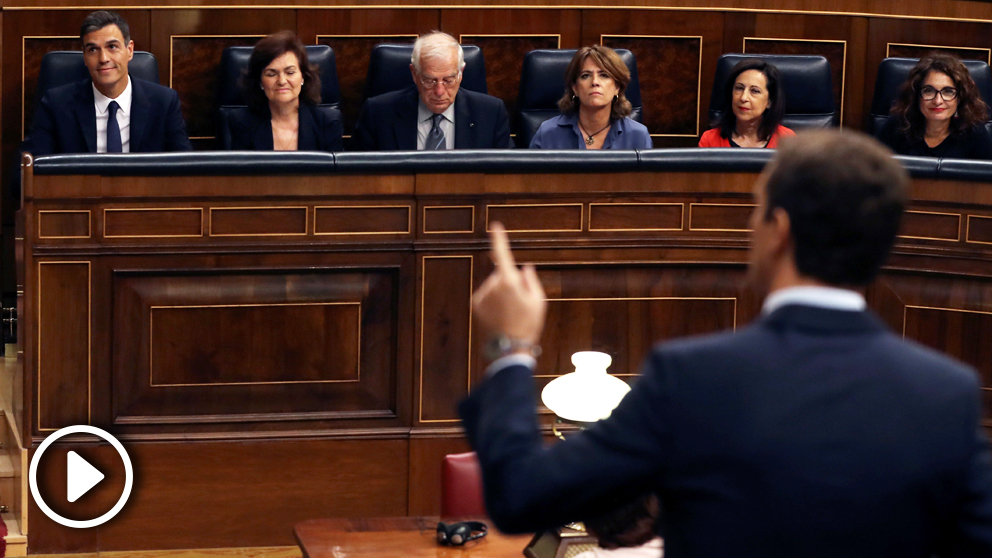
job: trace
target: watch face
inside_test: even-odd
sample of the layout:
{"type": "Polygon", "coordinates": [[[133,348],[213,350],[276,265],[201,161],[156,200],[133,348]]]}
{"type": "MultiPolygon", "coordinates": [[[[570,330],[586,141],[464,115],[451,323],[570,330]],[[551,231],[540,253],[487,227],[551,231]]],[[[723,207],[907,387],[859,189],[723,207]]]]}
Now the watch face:
{"type": "Polygon", "coordinates": [[[528,351],[530,355],[536,358],[541,354],[541,350],[540,346],[524,340],[515,340],[503,335],[499,335],[488,340],[483,349],[483,354],[485,358],[491,362],[520,350],[524,350],[528,351]]]}
{"type": "Polygon", "coordinates": [[[486,359],[491,362],[496,360],[507,354],[508,348],[511,344],[510,340],[505,336],[497,336],[488,340],[483,349],[483,354],[486,359]]]}

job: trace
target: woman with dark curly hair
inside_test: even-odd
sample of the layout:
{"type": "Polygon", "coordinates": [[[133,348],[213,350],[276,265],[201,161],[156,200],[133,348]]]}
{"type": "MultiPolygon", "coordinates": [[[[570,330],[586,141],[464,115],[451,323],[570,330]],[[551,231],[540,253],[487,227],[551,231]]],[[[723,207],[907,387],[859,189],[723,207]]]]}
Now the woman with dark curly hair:
{"type": "Polygon", "coordinates": [[[565,91],[558,104],[562,114],[542,123],[531,142],[530,148],[547,149],[651,149],[652,143],[649,132],[645,126],[629,118],[632,108],[624,93],[631,79],[629,70],[620,57],[613,49],[598,44],[579,49],[567,67],[565,77],[565,91]]]}
{"type": "Polygon", "coordinates": [[[878,139],[890,147],[898,154],[950,158],[975,159],[992,159],[992,139],[985,127],[988,109],[966,67],[955,57],[945,54],[932,54],[921,59],[911,71],[892,106],[889,118],[877,134],[878,139]]]}
{"type": "Polygon", "coordinates": [[[248,105],[246,109],[233,111],[229,117],[233,150],[302,150],[341,151],[343,127],[340,119],[331,119],[313,108],[320,103],[320,79],[316,69],[310,65],[303,45],[292,31],[281,31],[265,37],[255,45],[242,84],[248,105]]]}
{"type": "Polygon", "coordinates": [[[746,59],[735,65],[728,76],[722,103],[723,115],[712,124],[713,128],[704,133],[700,138],[699,147],[760,147],[777,148],[780,138],[796,135],[791,129],[781,125],[785,103],[780,74],[777,67],[760,59],[746,59]]]}

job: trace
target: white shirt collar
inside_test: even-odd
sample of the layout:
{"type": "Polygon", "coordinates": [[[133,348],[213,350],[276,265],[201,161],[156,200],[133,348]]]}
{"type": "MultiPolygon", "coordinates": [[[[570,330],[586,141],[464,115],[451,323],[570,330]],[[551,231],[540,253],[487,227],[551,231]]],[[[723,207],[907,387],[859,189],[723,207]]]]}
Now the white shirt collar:
{"type": "Polygon", "coordinates": [[[856,311],[863,311],[866,307],[866,301],[860,293],[846,289],[821,286],[799,286],[780,289],[769,294],[763,304],[762,313],[767,315],[781,307],[790,304],[797,304],[837,310],[856,311]]]}
{"type": "MultiPolygon", "coordinates": [[[[431,119],[434,114],[423,102],[418,96],[418,122],[423,122],[431,119]]],[[[448,122],[453,122],[454,116],[454,102],[452,102],[446,110],[441,114],[448,122]]]]}
{"type": "Polygon", "coordinates": [[[117,101],[121,111],[129,116],[132,98],[132,80],[128,75],[128,82],[123,92],[115,99],[108,98],[99,91],[95,86],[95,84],[91,84],[94,95],[95,107],[98,115],[106,115],[109,105],[111,101],[117,101]]]}

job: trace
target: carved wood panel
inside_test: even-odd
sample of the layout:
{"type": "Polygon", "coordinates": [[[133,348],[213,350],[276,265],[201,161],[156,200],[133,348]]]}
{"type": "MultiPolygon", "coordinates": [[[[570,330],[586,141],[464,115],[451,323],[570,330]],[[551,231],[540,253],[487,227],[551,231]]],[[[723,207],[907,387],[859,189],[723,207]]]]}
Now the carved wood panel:
{"type": "Polygon", "coordinates": [[[977,277],[954,277],[935,273],[886,272],[868,291],[869,305],[885,319],[893,330],[907,338],[947,354],[974,367],[978,372],[985,396],[985,413],[988,424],[992,426],[992,347],[981,333],[992,327],[992,279],[977,277]]]}
{"type": "Polygon", "coordinates": [[[37,339],[38,357],[37,406],[37,431],[49,431],[76,424],[90,424],[91,365],[90,350],[91,330],[90,265],[89,261],[42,261],[37,266],[37,285],[34,291],[37,295],[37,339]]]}
{"type": "Polygon", "coordinates": [[[118,273],[114,275],[113,354],[113,393],[114,421],[120,424],[208,423],[391,417],[396,416],[396,346],[395,342],[397,277],[394,271],[347,271],[327,270],[313,273],[268,271],[255,273],[229,272],[175,275],[164,272],[142,273],[118,273]]]}
{"type": "Polygon", "coordinates": [[[422,262],[418,325],[419,353],[418,365],[419,421],[423,423],[459,422],[455,404],[468,394],[471,366],[471,330],[472,326],[471,299],[473,284],[473,255],[423,256],[422,262]]]}
{"type": "Polygon", "coordinates": [[[635,375],[654,344],[668,339],[732,329],[748,318],[749,310],[739,308],[740,289],[738,273],[725,269],[718,271],[708,267],[614,264],[605,263],[592,265],[548,264],[538,268],[549,302],[545,330],[541,340],[543,352],[536,372],[539,388],[555,377],[572,371],[571,354],[584,349],[607,352],[614,359],[609,372],[618,375],[635,375]]]}
{"type": "Polygon", "coordinates": [[[989,63],[992,49],[986,48],[975,48],[953,47],[937,45],[925,45],[893,43],[887,43],[887,57],[921,58],[932,53],[942,53],[951,54],[961,59],[972,60],[978,60],[989,63]]]}

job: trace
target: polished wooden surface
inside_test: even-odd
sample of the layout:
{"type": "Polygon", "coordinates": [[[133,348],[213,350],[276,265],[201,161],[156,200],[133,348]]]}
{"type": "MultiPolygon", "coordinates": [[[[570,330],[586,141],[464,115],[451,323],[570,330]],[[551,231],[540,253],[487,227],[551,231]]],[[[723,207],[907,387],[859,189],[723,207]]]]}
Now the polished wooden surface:
{"type": "Polygon", "coordinates": [[[439,545],[436,540],[437,517],[397,517],[390,518],[346,519],[318,519],[305,521],[294,526],[294,534],[306,558],[394,558],[400,556],[414,558],[420,557],[453,558],[515,558],[523,556],[523,550],[532,535],[506,535],[491,526],[485,537],[460,547],[439,545]]]}

